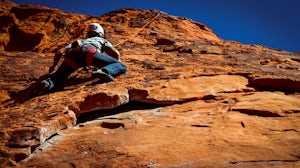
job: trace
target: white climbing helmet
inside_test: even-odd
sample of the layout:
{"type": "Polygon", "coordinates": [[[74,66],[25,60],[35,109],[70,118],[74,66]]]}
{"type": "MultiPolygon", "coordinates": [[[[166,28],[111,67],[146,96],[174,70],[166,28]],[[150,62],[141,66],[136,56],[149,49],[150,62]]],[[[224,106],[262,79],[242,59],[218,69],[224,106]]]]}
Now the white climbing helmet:
{"type": "Polygon", "coordinates": [[[91,23],[88,27],[88,32],[97,32],[95,33],[99,34],[100,37],[104,35],[104,30],[100,24],[96,23],[91,23]]]}

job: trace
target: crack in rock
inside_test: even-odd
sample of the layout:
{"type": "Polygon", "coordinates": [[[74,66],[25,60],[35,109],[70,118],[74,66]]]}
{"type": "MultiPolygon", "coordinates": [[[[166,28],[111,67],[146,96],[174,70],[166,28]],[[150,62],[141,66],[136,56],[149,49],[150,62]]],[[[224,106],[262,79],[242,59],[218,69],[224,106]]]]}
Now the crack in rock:
{"type": "Polygon", "coordinates": [[[276,113],[273,113],[269,111],[260,110],[250,109],[231,109],[234,111],[239,111],[241,113],[250,115],[254,115],[264,117],[282,117],[282,116],[276,113]]]}

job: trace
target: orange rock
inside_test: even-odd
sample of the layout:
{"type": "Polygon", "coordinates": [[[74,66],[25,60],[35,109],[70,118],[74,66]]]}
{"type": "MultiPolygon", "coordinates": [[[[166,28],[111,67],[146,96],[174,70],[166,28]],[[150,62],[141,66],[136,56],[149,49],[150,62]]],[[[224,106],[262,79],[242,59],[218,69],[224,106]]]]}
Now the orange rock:
{"type": "Polygon", "coordinates": [[[25,5],[21,6],[4,0],[1,5],[1,20],[0,61],[0,164],[7,167],[139,167],[299,167],[300,130],[299,119],[300,62],[297,54],[256,45],[246,45],[236,42],[223,40],[205,25],[182,17],[172,16],[162,12],[152,23],[144,28],[159,12],[154,10],[122,9],[110,12],[100,17],[94,17],[66,12],[41,6],[25,5]],[[78,70],[65,81],[57,92],[33,98],[28,97],[30,92],[35,86],[37,82],[47,77],[48,69],[51,65],[54,53],[62,47],[78,39],[85,37],[85,27],[92,22],[99,22],[104,27],[107,37],[121,52],[121,59],[130,69],[126,74],[116,78],[113,83],[95,84],[91,78],[90,71],[78,70]]]}

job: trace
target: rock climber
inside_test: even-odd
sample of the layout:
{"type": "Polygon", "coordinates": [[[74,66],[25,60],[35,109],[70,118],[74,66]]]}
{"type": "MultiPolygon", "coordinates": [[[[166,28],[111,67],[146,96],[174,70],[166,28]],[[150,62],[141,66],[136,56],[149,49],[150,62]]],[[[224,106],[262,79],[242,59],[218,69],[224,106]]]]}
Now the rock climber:
{"type": "MultiPolygon", "coordinates": [[[[99,69],[92,72],[92,76],[99,77],[102,82],[110,82],[114,80],[114,78],[122,74],[126,73],[127,69],[126,65],[119,60],[120,53],[111,43],[104,38],[104,30],[99,23],[91,23],[87,29],[87,37],[84,39],[76,41],[68,45],[62,50],[66,51],[59,53],[64,53],[64,58],[63,62],[56,71],[52,74],[50,78],[43,80],[39,85],[34,91],[34,95],[39,95],[51,92],[57,88],[61,82],[68,78],[69,75],[76,70],[81,67],[92,66],[99,68],[99,69]]],[[[56,54],[53,64],[49,69],[49,73],[53,71],[57,65],[63,54],[56,54]]]]}

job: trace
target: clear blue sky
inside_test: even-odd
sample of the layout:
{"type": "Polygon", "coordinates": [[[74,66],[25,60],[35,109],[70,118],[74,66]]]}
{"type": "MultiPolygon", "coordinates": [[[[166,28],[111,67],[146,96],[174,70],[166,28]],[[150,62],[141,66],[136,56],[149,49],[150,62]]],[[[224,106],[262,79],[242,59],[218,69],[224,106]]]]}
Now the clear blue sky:
{"type": "Polygon", "coordinates": [[[85,14],[95,16],[100,16],[113,10],[124,8],[155,9],[166,12],[171,15],[186,17],[204,24],[209,27],[224,40],[231,40],[246,44],[257,44],[266,46],[272,48],[295,52],[300,52],[300,0],[86,0],[82,1],[72,0],[11,0],[18,4],[37,4],[54,8],[58,8],[69,12],[85,14]]]}

